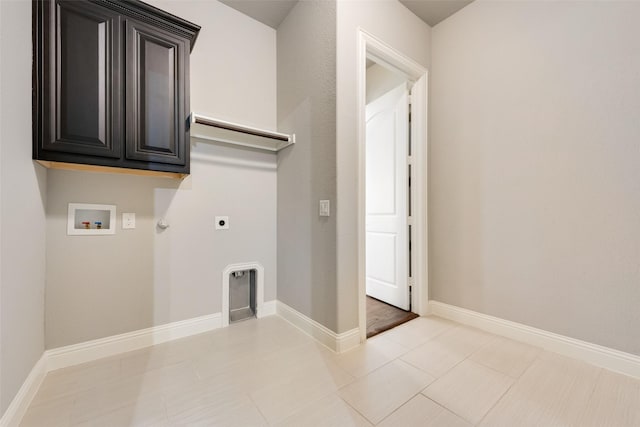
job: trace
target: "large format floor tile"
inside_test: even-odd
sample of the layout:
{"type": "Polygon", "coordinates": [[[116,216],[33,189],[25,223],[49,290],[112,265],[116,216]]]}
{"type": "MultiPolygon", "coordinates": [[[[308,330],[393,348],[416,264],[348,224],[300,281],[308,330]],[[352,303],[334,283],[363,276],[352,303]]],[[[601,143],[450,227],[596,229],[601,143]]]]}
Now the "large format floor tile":
{"type": "Polygon", "coordinates": [[[165,399],[168,417],[172,426],[212,425],[229,426],[266,426],[267,422],[246,392],[222,390],[211,384],[201,383],[194,387],[188,388],[182,388],[167,392],[165,399]]]}
{"type": "Polygon", "coordinates": [[[487,426],[513,426],[516,419],[519,426],[558,426],[577,425],[578,418],[586,410],[588,401],[595,388],[600,369],[586,363],[544,351],[533,364],[511,388],[489,413],[480,425],[487,426]]]}
{"type": "Polygon", "coordinates": [[[298,409],[337,391],[342,386],[351,382],[354,378],[345,372],[339,372],[333,367],[325,367],[321,365],[309,365],[309,369],[301,370],[292,376],[284,377],[280,380],[251,392],[250,396],[266,419],[271,424],[282,420],[296,412],[298,409]]]}
{"type": "Polygon", "coordinates": [[[424,396],[419,394],[383,420],[379,425],[381,427],[396,427],[400,426],[405,427],[471,427],[472,425],[443,407],[424,396]]]}
{"type": "Polygon", "coordinates": [[[436,377],[440,377],[456,365],[465,359],[475,351],[496,338],[494,335],[481,331],[477,329],[464,326],[459,326],[448,330],[444,333],[430,340],[403,356],[402,360],[415,366],[436,377]]]}
{"type": "Polygon", "coordinates": [[[52,427],[66,427],[71,425],[71,413],[74,401],[74,396],[55,398],[36,405],[32,404],[23,418],[21,424],[22,427],[39,427],[43,426],[52,427]]]}
{"type": "Polygon", "coordinates": [[[379,425],[384,427],[407,426],[468,427],[475,424],[485,426],[591,426],[640,427],[640,380],[613,373],[588,364],[436,317],[419,318],[377,336],[349,352],[335,354],[277,316],[237,323],[226,328],[48,373],[22,421],[21,426],[34,427],[218,426],[222,427],[285,426],[361,427],[379,425]]]}
{"type": "Polygon", "coordinates": [[[355,377],[361,377],[386,364],[407,352],[408,349],[384,336],[379,335],[367,340],[363,345],[342,354],[336,355],[335,359],[337,364],[355,377]]]}
{"type": "Polygon", "coordinates": [[[640,426],[640,381],[626,376],[603,370],[597,381],[594,391],[587,404],[586,409],[582,414],[577,424],[581,426],[610,426],[625,427],[640,426]]]}
{"type": "Polygon", "coordinates": [[[177,384],[187,384],[195,381],[196,377],[188,365],[172,365],[167,367],[158,369],[147,374],[119,381],[115,381],[103,386],[98,386],[85,392],[80,393],[75,396],[71,419],[72,423],[79,423],[99,418],[106,414],[127,406],[133,405],[142,402],[152,402],[151,404],[163,405],[161,391],[177,384]]]}
{"type": "Polygon", "coordinates": [[[66,368],[54,371],[47,374],[32,403],[34,405],[54,399],[62,397],[68,397],[93,388],[100,385],[109,383],[121,378],[121,361],[117,358],[109,358],[66,368]]]}
{"type": "Polygon", "coordinates": [[[471,360],[515,378],[520,377],[524,372],[533,362],[540,352],[540,349],[529,345],[505,338],[498,338],[480,349],[470,357],[471,360]]]}
{"type": "Polygon", "coordinates": [[[103,413],[99,416],[94,416],[84,422],[80,422],[73,425],[85,427],[112,427],[117,426],[156,427],[167,427],[171,425],[164,405],[161,399],[156,399],[142,398],[134,403],[103,413]]]}
{"type": "Polygon", "coordinates": [[[298,427],[303,426],[326,427],[370,427],[372,424],[335,394],[332,394],[309,405],[303,407],[298,411],[281,422],[276,424],[277,427],[298,427]]]}
{"type": "Polygon", "coordinates": [[[121,369],[121,376],[128,377],[143,374],[146,372],[176,364],[182,363],[190,361],[194,354],[211,354],[214,348],[211,333],[205,333],[194,336],[172,341],[135,351],[123,354],[120,361],[121,369]]]}
{"type": "Polygon", "coordinates": [[[433,381],[433,377],[401,361],[393,361],[351,384],[346,386],[340,390],[340,396],[369,420],[375,424],[379,422],[385,417],[410,399],[433,381]]]}
{"type": "Polygon", "coordinates": [[[438,317],[430,316],[432,317],[422,317],[418,318],[385,332],[383,336],[407,348],[414,348],[452,328],[459,325],[455,323],[438,317]]]}
{"type": "Polygon", "coordinates": [[[423,394],[438,403],[446,407],[472,424],[477,424],[513,383],[513,379],[503,374],[469,360],[465,360],[442,377],[437,380],[424,390],[423,394]]]}

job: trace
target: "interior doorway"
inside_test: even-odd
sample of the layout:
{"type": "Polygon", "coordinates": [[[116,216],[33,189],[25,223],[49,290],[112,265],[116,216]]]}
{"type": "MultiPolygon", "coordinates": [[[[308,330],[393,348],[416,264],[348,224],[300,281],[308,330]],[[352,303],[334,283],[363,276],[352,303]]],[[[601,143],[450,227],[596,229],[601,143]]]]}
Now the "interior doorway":
{"type": "Polygon", "coordinates": [[[361,68],[359,74],[359,154],[360,160],[359,213],[359,303],[361,340],[421,315],[427,314],[428,300],[427,296],[426,215],[426,69],[403,56],[365,32],[361,30],[360,35],[361,68]]]}
{"type": "Polygon", "coordinates": [[[410,238],[409,222],[410,208],[409,169],[408,160],[411,142],[409,128],[410,122],[409,85],[402,76],[374,62],[367,70],[367,89],[365,155],[365,211],[366,291],[367,295],[406,311],[411,309],[409,280],[411,267],[409,242],[410,238]],[[374,96],[369,95],[373,92],[382,94],[374,96]]]}
{"type": "Polygon", "coordinates": [[[417,317],[411,310],[411,276],[412,262],[410,254],[411,229],[410,222],[411,213],[410,162],[411,155],[410,114],[410,93],[412,84],[402,73],[376,62],[374,58],[368,58],[366,74],[365,149],[365,260],[367,307],[367,338],[417,317]]]}

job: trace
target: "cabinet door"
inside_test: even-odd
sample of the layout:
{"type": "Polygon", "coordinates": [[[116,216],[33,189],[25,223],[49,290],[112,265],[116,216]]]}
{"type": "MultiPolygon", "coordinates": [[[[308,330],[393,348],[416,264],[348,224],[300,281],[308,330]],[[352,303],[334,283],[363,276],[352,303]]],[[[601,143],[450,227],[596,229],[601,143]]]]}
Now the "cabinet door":
{"type": "Polygon", "coordinates": [[[43,119],[40,142],[42,150],[116,158],[121,157],[121,141],[123,137],[121,115],[120,59],[121,19],[116,13],[91,3],[59,0],[45,5],[52,9],[45,16],[48,42],[44,47],[44,66],[51,68],[43,83],[43,101],[40,106],[43,119]]]}
{"type": "Polygon", "coordinates": [[[128,20],[126,24],[126,91],[127,101],[126,126],[127,130],[126,159],[181,165],[186,165],[188,153],[188,142],[186,126],[188,100],[186,90],[188,82],[188,62],[189,48],[186,40],[165,31],[134,20],[128,20]]]}

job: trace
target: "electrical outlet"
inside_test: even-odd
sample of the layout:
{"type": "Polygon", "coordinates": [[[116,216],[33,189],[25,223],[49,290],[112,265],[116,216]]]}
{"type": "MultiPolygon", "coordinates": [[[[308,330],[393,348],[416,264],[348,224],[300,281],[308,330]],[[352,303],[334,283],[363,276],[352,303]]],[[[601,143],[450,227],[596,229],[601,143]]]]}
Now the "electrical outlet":
{"type": "Polygon", "coordinates": [[[216,216],[215,219],[215,229],[218,230],[225,230],[229,229],[229,217],[227,216],[216,216]]]}
{"type": "Polygon", "coordinates": [[[122,228],[125,229],[135,229],[136,227],[136,222],[135,213],[123,213],[122,216],[122,228]]]}

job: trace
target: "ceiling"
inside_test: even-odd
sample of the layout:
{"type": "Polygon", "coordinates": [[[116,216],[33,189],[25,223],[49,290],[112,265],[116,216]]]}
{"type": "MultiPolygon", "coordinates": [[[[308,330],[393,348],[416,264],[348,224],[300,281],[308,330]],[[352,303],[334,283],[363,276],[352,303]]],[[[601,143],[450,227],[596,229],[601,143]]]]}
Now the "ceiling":
{"type": "MultiPolygon", "coordinates": [[[[276,29],[299,0],[219,0],[223,3],[251,17],[264,24],[276,29]]],[[[398,0],[427,24],[433,26],[469,4],[473,0],[398,0]]]]}
{"type": "Polygon", "coordinates": [[[473,1],[471,0],[399,0],[402,4],[410,10],[427,24],[432,27],[461,9],[473,1]]]}
{"type": "Polygon", "coordinates": [[[223,3],[266,25],[276,29],[299,0],[219,0],[223,3]]]}

